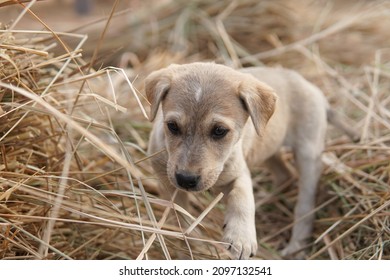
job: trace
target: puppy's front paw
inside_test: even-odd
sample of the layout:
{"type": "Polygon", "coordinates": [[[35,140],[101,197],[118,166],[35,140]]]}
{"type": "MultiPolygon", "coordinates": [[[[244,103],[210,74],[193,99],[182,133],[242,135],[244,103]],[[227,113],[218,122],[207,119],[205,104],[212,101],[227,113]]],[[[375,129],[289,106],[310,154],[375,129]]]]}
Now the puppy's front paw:
{"type": "Polygon", "coordinates": [[[241,223],[236,223],[233,221],[229,221],[224,227],[224,232],[223,241],[229,244],[227,248],[231,253],[233,255],[234,259],[238,259],[242,260],[244,259],[248,259],[256,254],[258,246],[257,243],[255,225],[244,225],[241,223]]]}

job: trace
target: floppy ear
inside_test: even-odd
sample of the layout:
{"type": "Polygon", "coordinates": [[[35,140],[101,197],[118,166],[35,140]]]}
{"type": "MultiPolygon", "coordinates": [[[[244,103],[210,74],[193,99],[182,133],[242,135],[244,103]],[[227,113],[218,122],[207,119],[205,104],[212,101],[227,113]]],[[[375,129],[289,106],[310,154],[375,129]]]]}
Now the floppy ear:
{"type": "Polygon", "coordinates": [[[239,95],[243,103],[245,108],[248,112],[251,118],[254,125],[256,131],[258,135],[262,135],[262,131],[263,132],[268,121],[274,113],[277,96],[272,88],[265,84],[253,78],[248,78],[242,82],[239,86],[239,95]]]}
{"type": "Polygon", "coordinates": [[[145,80],[145,91],[147,99],[151,105],[149,117],[149,120],[152,121],[155,119],[159,106],[162,100],[168,92],[170,88],[171,82],[171,71],[167,68],[163,68],[165,69],[158,70],[151,73],[145,80]]]}

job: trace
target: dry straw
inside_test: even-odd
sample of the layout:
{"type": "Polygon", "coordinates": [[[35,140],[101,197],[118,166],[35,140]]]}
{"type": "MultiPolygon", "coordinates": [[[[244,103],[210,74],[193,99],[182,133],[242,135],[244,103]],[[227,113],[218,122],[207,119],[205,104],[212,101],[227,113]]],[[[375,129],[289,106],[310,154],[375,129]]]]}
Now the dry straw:
{"type": "MultiPolygon", "coordinates": [[[[192,210],[182,208],[159,197],[159,190],[145,152],[150,126],[145,114],[147,103],[141,93],[143,80],[149,72],[169,64],[203,60],[213,60],[237,67],[262,64],[281,65],[298,70],[321,87],[332,104],[361,135],[361,143],[353,143],[330,127],[326,151],[323,156],[324,172],[320,182],[313,239],[308,249],[309,259],[390,259],[390,187],[390,114],[389,110],[390,52],[386,44],[389,6],[386,1],[348,6],[344,1],[329,2],[324,8],[319,2],[293,1],[199,1],[158,1],[153,5],[134,7],[116,13],[117,1],[110,10],[109,16],[70,32],[57,32],[29,9],[40,5],[36,0],[15,5],[15,1],[0,1],[1,10],[11,5],[20,8],[20,15],[10,24],[0,23],[0,259],[168,259],[186,256],[197,259],[225,259],[229,257],[221,242],[223,211],[222,196],[206,194],[191,197],[192,210]],[[17,25],[27,17],[43,26],[38,30],[20,30],[17,25]],[[114,54],[105,64],[118,62],[122,68],[99,66],[106,54],[114,54]],[[188,226],[177,223],[179,215],[187,216],[188,226]]],[[[280,259],[279,251],[287,243],[296,193],[296,177],[280,187],[273,186],[267,171],[260,169],[253,174],[257,202],[258,258],[280,259]]],[[[286,151],[285,160],[293,166],[292,156],[286,151]]]]}

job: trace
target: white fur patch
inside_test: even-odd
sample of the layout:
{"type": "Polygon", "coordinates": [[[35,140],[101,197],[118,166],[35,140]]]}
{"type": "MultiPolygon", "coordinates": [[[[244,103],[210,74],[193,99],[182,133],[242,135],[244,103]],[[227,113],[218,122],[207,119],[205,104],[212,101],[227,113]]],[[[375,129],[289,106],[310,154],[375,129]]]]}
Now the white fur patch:
{"type": "Polygon", "coordinates": [[[195,98],[198,103],[202,95],[202,89],[200,86],[195,93],[195,98]]]}

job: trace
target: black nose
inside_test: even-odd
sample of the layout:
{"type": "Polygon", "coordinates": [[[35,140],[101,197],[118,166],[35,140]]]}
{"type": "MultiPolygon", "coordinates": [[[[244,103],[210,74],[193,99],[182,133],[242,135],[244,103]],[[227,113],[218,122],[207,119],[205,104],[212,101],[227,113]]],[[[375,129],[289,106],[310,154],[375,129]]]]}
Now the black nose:
{"type": "Polygon", "coordinates": [[[176,180],[179,186],[183,188],[184,189],[191,189],[195,188],[198,184],[200,180],[200,176],[197,176],[185,171],[180,171],[175,173],[176,180]]]}

